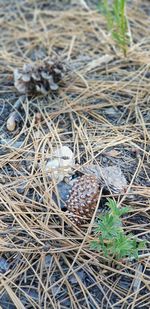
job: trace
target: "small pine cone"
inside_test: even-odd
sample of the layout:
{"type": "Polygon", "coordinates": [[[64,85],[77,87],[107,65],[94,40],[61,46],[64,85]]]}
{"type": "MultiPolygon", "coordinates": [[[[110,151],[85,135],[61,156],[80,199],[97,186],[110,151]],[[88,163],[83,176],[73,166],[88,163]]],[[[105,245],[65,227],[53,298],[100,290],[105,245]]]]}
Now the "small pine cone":
{"type": "Polygon", "coordinates": [[[68,211],[68,216],[76,225],[80,225],[86,221],[87,219],[91,219],[93,215],[94,211],[96,207],[100,191],[98,181],[96,176],[90,175],[84,175],[76,181],[72,187],[69,199],[68,199],[66,204],[68,211]]]}
{"type": "Polygon", "coordinates": [[[14,72],[14,84],[17,90],[21,93],[31,93],[31,94],[36,92],[44,94],[46,94],[50,91],[55,91],[59,88],[58,83],[64,76],[65,68],[60,62],[46,61],[42,64],[24,64],[23,68],[22,70],[16,69],[14,72]]]}

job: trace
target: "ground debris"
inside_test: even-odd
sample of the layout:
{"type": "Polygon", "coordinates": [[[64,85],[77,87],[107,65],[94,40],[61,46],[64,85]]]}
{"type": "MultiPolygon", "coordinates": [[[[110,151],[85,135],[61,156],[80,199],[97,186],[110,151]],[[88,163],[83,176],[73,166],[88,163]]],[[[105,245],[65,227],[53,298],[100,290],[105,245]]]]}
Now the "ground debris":
{"type": "Polygon", "coordinates": [[[9,118],[8,118],[6,126],[8,131],[13,131],[16,129],[17,123],[18,125],[21,121],[21,118],[19,113],[17,111],[13,111],[9,116],[9,118]]]}
{"type": "Polygon", "coordinates": [[[10,269],[0,273],[1,288],[0,295],[0,306],[5,309],[21,308],[19,299],[26,309],[37,308],[59,309],[72,308],[90,309],[101,308],[122,308],[149,309],[150,299],[148,286],[150,273],[147,253],[139,252],[139,258],[143,267],[138,268],[139,261],[111,261],[100,254],[90,250],[90,242],[94,237],[93,230],[96,218],[102,211],[107,212],[105,198],[111,195],[119,201],[121,207],[127,205],[132,209],[128,216],[124,216],[123,223],[126,232],[149,242],[149,140],[148,136],[149,124],[149,88],[150,70],[148,65],[150,56],[149,41],[149,1],[135,0],[127,2],[127,16],[133,40],[132,45],[128,47],[127,57],[122,56],[107,30],[105,18],[98,9],[98,0],[73,1],[67,0],[42,0],[32,1],[26,0],[14,1],[0,1],[0,13],[1,29],[0,44],[2,48],[0,64],[0,217],[1,257],[6,259],[10,269]],[[99,205],[97,203],[90,225],[88,219],[80,228],[68,224],[66,202],[69,198],[73,184],[84,175],[92,176],[96,173],[82,173],[82,168],[91,162],[103,169],[106,165],[106,170],[99,174],[100,179],[99,188],[103,189],[99,205]],[[23,72],[23,64],[33,64],[35,70],[49,59],[54,56],[67,66],[64,78],[54,83],[47,81],[47,75],[40,75],[41,81],[37,81],[28,73],[23,72]],[[70,183],[63,181],[60,169],[52,179],[51,171],[45,172],[47,162],[58,158],[53,158],[52,153],[60,145],[69,147],[73,152],[76,165],[65,173],[70,183]],[[17,125],[15,131],[8,131],[6,125],[7,120],[12,111],[20,112],[22,119],[21,124],[17,125]],[[17,67],[18,91],[14,88],[13,71],[17,67]],[[112,169],[110,174],[107,169],[114,166],[123,172],[118,177],[112,169]],[[118,190],[111,184],[121,177],[118,190]],[[131,190],[124,193],[125,183],[131,190]],[[135,198],[123,200],[132,194],[135,198]],[[122,174],[126,179],[122,185],[122,174]],[[23,98],[20,91],[26,91],[23,98]],[[114,150],[118,151],[119,155],[115,152],[105,153],[114,150]],[[38,95],[42,92],[47,95],[38,95]]]}
{"type": "Polygon", "coordinates": [[[107,64],[114,59],[114,56],[110,55],[106,55],[108,54],[105,55],[101,57],[97,57],[99,58],[95,59],[88,63],[87,67],[85,69],[86,72],[93,71],[91,70],[98,69],[100,67],[101,67],[102,64],[107,64]]]}
{"type": "Polygon", "coordinates": [[[91,174],[96,175],[96,176],[101,184],[102,185],[114,193],[124,193],[127,188],[127,181],[120,168],[121,167],[116,166],[100,167],[99,165],[89,164],[91,165],[87,165],[81,168],[81,172],[85,173],[86,174],[91,174]]]}
{"type": "Polygon", "coordinates": [[[75,162],[74,155],[72,151],[69,147],[65,146],[61,146],[63,147],[59,147],[56,149],[54,149],[51,155],[51,159],[49,160],[48,161],[46,165],[46,172],[51,178],[55,179],[58,183],[64,179],[64,177],[71,175],[72,171],[73,166],[74,168],[75,162]]]}
{"type": "Polygon", "coordinates": [[[50,91],[54,91],[58,90],[59,86],[59,82],[63,79],[65,70],[65,66],[60,62],[56,61],[48,60],[47,61],[43,61],[41,64],[37,63],[24,64],[24,65],[21,71],[21,69],[15,69],[14,72],[14,84],[19,93],[25,94],[32,93],[40,93],[45,95],[46,94],[50,91]]]}
{"type": "Polygon", "coordinates": [[[9,264],[5,258],[1,257],[0,258],[0,273],[5,273],[9,268],[9,264]]]}

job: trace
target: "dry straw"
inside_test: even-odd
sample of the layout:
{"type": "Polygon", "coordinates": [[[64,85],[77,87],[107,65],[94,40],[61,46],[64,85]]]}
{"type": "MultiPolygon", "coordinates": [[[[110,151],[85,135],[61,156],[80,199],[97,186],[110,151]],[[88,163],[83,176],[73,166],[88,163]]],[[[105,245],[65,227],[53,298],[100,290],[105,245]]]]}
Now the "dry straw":
{"type": "MultiPolygon", "coordinates": [[[[69,146],[74,152],[78,163],[82,165],[88,162],[111,164],[113,160],[120,165],[128,180],[129,186],[133,191],[134,198],[127,203],[134,209],[123,222],[128,232],[132,231],[137,236],[147,239],[149,246],[149,210],[150,191],[148,186],[149,162],[149,79],[150,35],[149,31],[150,27],[148,17],[149,1],[138,0],[130,2],[127,12],[132,31],[133,43],[129,48],[127,58],[122,57],[121,53],[115,49],[113,42],[107,32],[105,18],[97,12],[96,7],[85,6],[64,4],[58,1],[51,6],[45,1],[14,1],[12,6],[11,1],[5,1],[5,5],[1,3],[1,11],[0,22],[1,27],[0,46],[0,76],[1,112],[7,106],[11,112],[14,101],[18,96],[11,79],[14,68],[21,68],[24,63],[28,63],[30,58],[36,56],[34,51],[38,49],[38,57],[44,57],[51,56],[54,51],[59,53],[63,59],[67,59],[72,73],[66,76],[58,97],[30,97],[22,103],[22,110],[24,122],[22,129],[17,135],[11,136],[11,143],[1,143],[1,152],[5,147],[5,152],[0,155],[0,248],[1,256],[7,259],[10,268],[4,273],[0,273],[0,305],[6,293],[17,309],[24,308],[72,308],[76,309],[83,308],[149,308],[150,299],[149,282],[149,249],[140,255],[138,261],[127,262],[121,261],[110,261],[98,253],[91,253],[89,245],[92,238],[92,226],[96,213],[89,225],[83,225],[81,229],[74,226],[70,227],[70,222],[66,215],[55,203],[52,199],[52,194],[56,189],[56,184],[47,178],[44,167],[44,162],[49,156],[51,149],[60,144],[69,146]],[[37,128],[34,119],[34,111],[42,113],[42,120],[37,128]],[[108,159],[107,152],[115,148],[118,152],[118,157],[108,159]],[[31,164],[31,169],[27,170],[23,164],[25,157],[31,164]],[[92,61],[103,57],[103,61],[98,65],[90,65],[92,61]],[[15,148],[13,144],[23,138],[23,145],[19,148],[15,148]],[[37,168],[38,162],[43,162],[43,170],[37,168]],[[18,189],[22,183],[23,195],[18,189]],[[102,161],[105,156],[106,162],[102,161]]],[[[10,139],[3,120],[1,131],[1,137],[10,139]],[[7,136],[3,136],[4,131],[7,136]]],[[[126,204],[125,199],[122,204],[126,204]]]]}

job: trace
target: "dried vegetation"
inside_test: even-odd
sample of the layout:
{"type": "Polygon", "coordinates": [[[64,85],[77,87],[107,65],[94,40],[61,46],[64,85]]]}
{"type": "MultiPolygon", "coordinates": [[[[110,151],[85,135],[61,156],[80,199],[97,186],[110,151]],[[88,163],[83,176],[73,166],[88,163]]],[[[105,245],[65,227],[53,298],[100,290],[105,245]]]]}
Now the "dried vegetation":
{"type": "MultiPolygon", "coordinates": [[[[105,19],[96,9],[95,1],[79,1],[79,5],[74,1],[33,1],[29,0],[11,1],[0,1],[0,24],[1,28],[0,45],[0,123],[1,129],[0,144],[0,308],[18,308],[59,309],[72,308],[76,309],[83,308],[145,309],[150,307],[150,264],[149,241],[150,217],[149,154],[150,98],[149,94],[150,66],[150,40],[149,1],[137,0],[129,1],[128,14],[133,40],[125,59],[115,45],[107,31],[105,19]],[[72,224],[65,212],[59,197],[60,189],[55,179],[51,180],[46,171],[46,164],[53,150],[60,146],[67,146],[75,153],[76,169],[73,177],[80,175],[80,169],[87,164],[97,164],[104,166],[118,165],[128,181],[128,191],[122,196],[100,191],[100,204],[99,211],[105,211],[106,194],[117,199],[121,205],[132,206],[132,211],[122,220],[126,231],[131,232],[141,239],[147,239],[147,251],[139,253],[139,259],[130,261],[111,260],[96,252],[91,252],[89,244],[93,238],[93,224],[96,214],[95,210],[91,222],[84,224],[79,228],[72,224]],[[58,89],[58,94],[34,95],[20,97],[13,84],[13,71],[17,68],[21,69],[25,63],[51,58],[57,54],[70,67],[70,72],[64,76],[63,85],[58,89]],[[13,130],[7,130],[7,119],[14,110],[21,115],[13,130]]],[[[70,184],[64,184],[66,192],[70,184]]]]}

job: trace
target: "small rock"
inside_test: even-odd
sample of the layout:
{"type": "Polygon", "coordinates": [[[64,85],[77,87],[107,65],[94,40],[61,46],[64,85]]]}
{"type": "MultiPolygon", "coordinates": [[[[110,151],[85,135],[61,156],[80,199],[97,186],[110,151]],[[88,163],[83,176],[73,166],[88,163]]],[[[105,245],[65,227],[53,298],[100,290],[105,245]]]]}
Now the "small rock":
{"type": "Polygon", "coordinates": [[[6,259],[2,257],[0,257],[0,273],[6,273],[4,272],[8,271],[9,267],[9,265],[6,259]]]}
{"type": "Polygon", "coordinates": [[[7,125],[6,123],[7,130],[12,132],[13,131],[16,129],[17,123],[19,123],[21,120],[20,114],[16,111],[13,111],[9,116],[8,120],[7,121],[7,125]]]}
{"type": "Polygon", "coordinates": [[[68,195],[70,190],[72,186],[71,185],[66,183],[66,182],[63,181],[61,182],[57,185],[58,191],[59,194],[61,199],[64,201],[66,201],[68,199],[68,195]]]}
{"type": "Polygon", "coordinates": [[[62,210],[65,206],[65,203],[67,200],[69,196],[70,191],[72,186],[71,185],[66,183],[65,181],[61,181],[61,182],[57,184],[57,190],[55,194],[53,194],[53,198],[56,204],[60,206],[62,210]]]}

